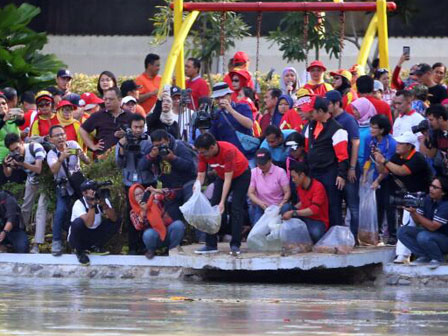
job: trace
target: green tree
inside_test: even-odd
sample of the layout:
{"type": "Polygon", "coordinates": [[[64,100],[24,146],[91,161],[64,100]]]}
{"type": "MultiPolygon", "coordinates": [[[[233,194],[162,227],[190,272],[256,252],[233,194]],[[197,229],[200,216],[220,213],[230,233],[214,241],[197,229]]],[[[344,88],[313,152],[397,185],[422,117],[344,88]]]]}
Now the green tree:
{"type": "MultiPolygon", "coordinates": [[[[204,73],[210,73],[212,60],[216,57],[220,55],[221,46],[226,50],[235,46],[235,41],[250,35],[249,31],[250,27],[245,23],[240,15],[234,12],[226,12],[224,15],[220,12],[203,12],[196,21],[191,30],[186,45],[186,55],[199,58],[203,63],[204,73]]],[[[151,42],[156,45],[163,43],[170,34],[172,30],[173,20],[173,11],[169,8],[170,0],[166,0],[166,6],[158,6],[158,13],[151,19],[154,23],[154,28],[153,32],[154,40],[151,42]]],[[[227,2],[235,2],[235,0],[227,0],[227,2]]],[[[217,3],[220,0],[212,0],[217,3]]]]}
{"type": "Polygon", "coordinates": [[[45,55],[40,52],[47,42],[46,33],[38,33],[27,27],[31,20],[39,14],[41,10],[35,6],[25,3],[17,7],[11,3],[0,9],[0,87],[10,86],[15,88],[20,92],[28,90],[37,90],[53,84],[56,71],[65,65],[53,55],[45,55]]]}

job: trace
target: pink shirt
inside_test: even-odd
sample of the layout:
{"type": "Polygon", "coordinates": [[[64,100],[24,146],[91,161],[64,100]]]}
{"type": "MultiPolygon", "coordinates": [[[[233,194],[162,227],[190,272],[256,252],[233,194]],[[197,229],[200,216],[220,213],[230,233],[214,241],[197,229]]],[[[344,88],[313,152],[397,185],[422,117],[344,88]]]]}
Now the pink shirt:
{"type": "Polygon", "coordinates": [[[284,194],[283,187],[287,186],[289,185],[289,181],[285,170],[273,164],[270,169],[265,175],[258,167],[251,169],[251,178],[250,187],[253,187],[258,198],[263,202],[269,205],[278,205],[283,199],[284,194]]]}

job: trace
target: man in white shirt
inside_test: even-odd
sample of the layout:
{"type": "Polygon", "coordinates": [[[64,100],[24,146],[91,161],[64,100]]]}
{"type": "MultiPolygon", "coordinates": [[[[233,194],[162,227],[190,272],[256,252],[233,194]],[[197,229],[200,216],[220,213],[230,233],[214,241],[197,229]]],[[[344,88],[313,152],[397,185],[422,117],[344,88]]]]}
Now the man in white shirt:
{"type": "Polygon", "coordinates": [[[68,240],[72,248],[76,249],[76,255],[80,263],[84,265],[89,265],[90,261],[86,254],[86,250],[90,250],[94,253],[104,255],[109,254],[104,250],[104,246],[119,229],[119,219],[115,211],[112,207],[109,199],[100,193],[97,194],[98,190],[98,186],[96,182],[91,180],[86,180],[81,185],[81,189],[83,197],[75,202],[72,209],[71,224],[69,231],[68,240]]]}

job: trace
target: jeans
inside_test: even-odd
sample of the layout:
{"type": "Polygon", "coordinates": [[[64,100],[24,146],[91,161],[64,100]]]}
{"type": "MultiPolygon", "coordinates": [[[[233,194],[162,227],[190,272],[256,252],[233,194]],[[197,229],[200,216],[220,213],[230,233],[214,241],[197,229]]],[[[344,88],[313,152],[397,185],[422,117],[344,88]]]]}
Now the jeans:
{"type": "Polygon", "coordinates": [[[21,229],[15,228],[12,231],[6,234],[6,238],[0,244],[3,244],[10,243],[13,245],[13,249],[15,253],[28,253],[29,249],[28,237],[25,231],[21,229]]]}
{"type": "Polygon", "coordinates": [[[158,233],[154,229],[150,228],[146,229],[143,234],[142,238],[147,250],[150,251],[154,251],[159,248],[166,246],[171,249],[177,246],[181,243],[184,236],[185,228],[184,224],[181,220],[176,220],[167,227],[167,234],[165,240],[161,241],[158,233]]]}
{"type": "Polygon", "coordinates": [[[101,224],[97,228],[93,229],[88,228],[85,224],[84,220],[79,217],[71,223],[70,228],[68,240],[70,244],[70,246],[78,251],[83,251],[90,248],[94,246],[101,248],[112,238],[114,234],[118,232],[120,220],[119,219],[115,222],[108,219],[103,218],[101,224]]]}
{"type": "MultiPolygon", "coordinates": [[[[246,201],[246,197],[250,182],[251,176],[251,172],[248,168],[243,174],[233,179],[231,184],[229,193],[232,192],[231,213],[231,230],[232,238],[229,246],[235,246],[240,247],[241,243],[242,224],[244,220],[244,209],[246,201]]],[[[218,177],[215,181],[215,184],[211,201],[212,206],[219,204],[221,198],[224,180],[218,177]]],[[[206,239],[206,245],[210,247],[217,247],[217,234],[212,235],[207,234],[206,239]]]]}
{"type": "MultiPolygon", "coordinates": [[[[359,224],[359,207],[360,203],[359,196],[359,174],[357,174],[357,180],[353,183],[346,180],[346,184],[343,191],[342,191],[344,199],[346,200],[347,206],[350,212],[350,229],[355,238],[357,237],[359,224]]],[[[330,215],[330,223],[331,221],[331,213],[330,215]]]]}
{"type": "Polygon", "coordinates": [[[404,226],[398,230],[398,238],[406,247],[410,249],[412,253],[418,257],[425,257],[431,260],[437,260],[441,262],[443,261],[443,255],[448,253],[448,236],[441,233],[429,231],[420,227],[404,226]]]}
{"type": "Polygon", "coordinates": [[[388,179],[381,181],[380,188],[376,190],[376,196],[378,212],[378,225],[381,230],[384,218],[384,213],[386,213],[386,217],[389,236],[391,238],[396,238],[397,229],[396,228],[396,211],[395,207],[391,206],[389,199],[392,194],[393,196],[393,187],[391,184],[395,182],[392,182],[389,177],[388,179]]]}
{"type": "MultiPolygon", "coordinates": [[[[305,217],[299,217],[299,219],[303,221],[306,225],[311,238],[314,244],[322,238],[326,231],[326,227],[324,222],[315,220],[305,217]]],[[[288,203],[284,205],[283,205],[280,211],[282,215],[286,212],[292,210],[297,210],[292,204],[288,203]]]]}
{"type": "Polygon", "coordinates": [[[253,204],[252,203],[249,207],[249,215],[252,226],[254,226],[264,213],[264,211],[260,206],[253,204]]]}
{"type": "MultiPolygon", "coordinates": [[[[323,184],[328,198],[329,208],[329,216],[330,226],[343,225],[342,212],[342,197],[341,192],[337,189],[336,184],[336,180],[338,171],[337,166],[330,166],[327,170],[323,171],[319,171],[313,170],[310,171],[312,177],[316,179],[323,184]]],[[[358,214],[359,212],[359,204],[358,206],[358,214]]]]}
{"type": "Polygon", "coordinates": [[[71,196],[62,196],[60,192],[59,188],[56,188],[56,207],[54,215],[52,231],[53,231],[53,241],[62,241],[62,230],[68,230],[70,224],[70,220],[69,216],[71,212],[70,205],[71,207],[71,196]]]}
{"type": "MultiPolygon", "coordinates": [[[[34,243],[40,244],[44,243],[47,213],[48,200],[45,193],[41,192],[39,195],[38,204],[35,218],[36,222],[36,230],[35,234],[34,243]]],[[[32,184],[27,180],[25,187],[24,201],[21,208],[24,221],[25,225],[29,230],[30,224],[30,220],[34,203],[37,195],[39,191],[39,184],[32,184]]]]}

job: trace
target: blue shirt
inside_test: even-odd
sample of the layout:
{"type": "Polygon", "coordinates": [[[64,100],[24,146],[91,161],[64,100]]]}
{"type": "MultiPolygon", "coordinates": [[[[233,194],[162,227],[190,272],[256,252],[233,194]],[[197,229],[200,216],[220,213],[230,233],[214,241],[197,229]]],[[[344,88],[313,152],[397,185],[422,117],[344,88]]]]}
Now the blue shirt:
{"type": "Polygon", "coordinates": [[[284,142],[288,135],[297,131],[293,130],[282,130],[283,138],[283,143],[277,147],[270,147],[265,139],[262,143],[260,147],[260,148],[264,148],[268,149],[271,154],[272,160],[277,163],[279,163],[284,166],[285,166],[286,160],[289,154],[289,147],[284,147],[284,142]]]}
{"type": "Polygon", "coordinates": [[[348,135],[348,143],[347,150],[350,158],[351,154],[351,151],[352,145],[351,141],[354,139],[359,139],[360,137],[359,127],[357,122],[353,116],[345,112],[343,112],[334,119],[347,131],[348,135]]]}
{"type": "MultiPolygon", "coordinates": [[[[217,118],[212,121],[212,126],[209,131],[209,132],[215,136],[216,140],[221,141],[225,141],[231,143],[237,147],[240,151],[246,154],[235,132],[235,130],[245,134],[252,135],[252,128],[249,129],[243,126],[229,113],[221,109],[217,111],[217,118]],[[226,118],[222,115],[225,114],[226,118]]],[[[249,118],[253,120],[252,112],[247,104],[237,104],[233,102],[231,104],[233,109],[242,115],[249,118]]]]}
{"type": "Polygon", "coordinates": [[[428,196],[426,196],[423,207],[416,210],[418,214],[422,215],[426,218],[437,222],[441,224],[441,227],[434,232],[436,232],[448,235],[448,201],[443,201],[435,202],[428,196]]]}
{"type": "MultiPolygon", "coordinates": [[[[381,142],[378,142],[377,138],[370,135],[365,138],[364,147],[364,159],[362,162],[362,166],[364,166],[365,162],[370,159],[371,151],[371,147],[373,143],[385,158],[385,159],[390,160],[396,151],[396,142],[394,138],[389,134],[388,134],[382,138],[381,142]]],[[[370,169],[374,169],[373,177],[375,180],[378,176],[378,172],[375,165],[373,161],[370,169]]]]}

